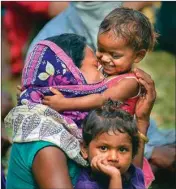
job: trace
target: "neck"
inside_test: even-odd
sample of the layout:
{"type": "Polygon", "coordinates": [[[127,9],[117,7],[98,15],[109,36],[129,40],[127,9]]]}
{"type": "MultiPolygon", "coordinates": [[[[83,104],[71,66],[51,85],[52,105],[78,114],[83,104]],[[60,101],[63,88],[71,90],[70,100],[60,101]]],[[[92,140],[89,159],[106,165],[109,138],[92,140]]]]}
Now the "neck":
{"type": "Polygon", "coordinates": [[[88,84],[94,84],[103,80],[104,78],[103,74],[101,74],[98,70],[93,67],[92,68],[88,66],[82,66],[80,69],[84,77],[88,84]]]}

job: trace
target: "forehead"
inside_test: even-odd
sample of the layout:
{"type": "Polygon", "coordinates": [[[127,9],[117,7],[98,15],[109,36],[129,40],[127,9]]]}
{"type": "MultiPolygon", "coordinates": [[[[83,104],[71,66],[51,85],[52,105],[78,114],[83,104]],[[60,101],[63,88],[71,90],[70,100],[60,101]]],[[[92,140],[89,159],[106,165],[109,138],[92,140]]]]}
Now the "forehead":
{"type": "Polygon", "coordinates": [[[109,131],[107,134],[107,132],[100,134],[94,139],[96,143],[106,143],[108,145],[113,146],[117,146],[121,144],[125,144],[123,143],[131,145],[131,137],[126,133],[122,133],[118,131],[109,131]]]}
{"type": "Polygon", "coordinates": [[[118,50],[124,49],[128,47],[127,45],[127,41],[123,38],[119,36],[116,35],[113,31],[109,31],[109,32],[102,33],[98,35],[98,47],[101,47],[107,49],[117,50],[120,49],[118,50]]]}

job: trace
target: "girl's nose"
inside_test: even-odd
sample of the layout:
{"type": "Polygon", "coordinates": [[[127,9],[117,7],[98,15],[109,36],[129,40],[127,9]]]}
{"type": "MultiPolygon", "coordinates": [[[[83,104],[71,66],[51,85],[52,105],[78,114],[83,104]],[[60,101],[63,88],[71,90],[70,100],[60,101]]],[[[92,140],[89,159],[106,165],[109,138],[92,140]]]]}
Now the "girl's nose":
{"type": "Polygon", "coordinates": [[[111,151],[110,153],[109,151],[108,161],[111,162],[118,162],[119,161],[118,157],[118,153],[115,151],[111,151]]]}
{"type": "Polygon", "coordinates": [[[105,63],[110,63],[111,61],[111,60],[108,55],[104,54],[103,54],[101,58],[101,61],[105,63]]]}

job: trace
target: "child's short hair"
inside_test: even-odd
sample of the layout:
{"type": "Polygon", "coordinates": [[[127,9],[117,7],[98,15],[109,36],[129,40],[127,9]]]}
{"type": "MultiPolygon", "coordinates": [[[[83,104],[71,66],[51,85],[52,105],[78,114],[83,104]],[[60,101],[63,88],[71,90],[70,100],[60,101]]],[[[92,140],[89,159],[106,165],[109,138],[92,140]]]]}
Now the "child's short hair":
{"type": "Polygon", "coordinates": [[[147,17],[142,13],[136,10],[120,7],[122,8],[117,8],[110,12],[104,19],[100,25],[99,30],[99,34],[105,33],[110,31],[111,30],[113,31],[116,36],[124,38],[127,42],[127,44],[135,50],[139,50],[144,49],[148,51],[148,50],[152,50],[156,42],[157,35],[154,30],[152,25],[147,17]]]}
{"type": "Polygon", "coordinates": [[[82,131],[83,133],[83,139],[86,145],[90,145],[88,144],[98,135],[112,130],[114,133],[118,131],[122,133],[127,133],[131,138],[133,153],[132,151],[133,158],[137,153],[139,145],[139,139],[138,132],[135,121],[134,120],[132,116],[127,112],[119,108],[122,104],[119,100],[115,102],[111,100],[108,100],[102,108],[98,108],[90,112],[86,119],[84,120],[82,125],[83,129],[82,131]]]}

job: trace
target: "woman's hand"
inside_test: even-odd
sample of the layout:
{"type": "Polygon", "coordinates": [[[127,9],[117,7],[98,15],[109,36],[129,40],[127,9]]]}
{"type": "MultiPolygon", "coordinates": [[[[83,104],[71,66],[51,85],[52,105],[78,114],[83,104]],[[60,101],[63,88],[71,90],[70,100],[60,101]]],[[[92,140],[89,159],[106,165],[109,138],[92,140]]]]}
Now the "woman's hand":
{"type": "Polygon", "coordinates": [[[42,101],[43,104],[46,105],[55,110],[58,111],[58,112],[63,110],[62,107],[64,106],[64,102],[63,104],[65,98],[62,94],[62,93],[57,90],[57,89],[50,87],[50,91],[55,95],[51,96],[44,96],[43,100],[42,101]]]}
{"type": "Polygon", "coordinates": [[[138,68],[134,70],[134,72],[136,76],[137,77],[139,82],[145,89],[144,93],[140,96],[138,101],[137,102],[135,110],[136,119],[139,125],[143,125],[144,124],[149,126],[149,124],[150,114],[154,104],[156,97],[156,93],[154,81],[152,79],[150,75],[138,68]]]}

